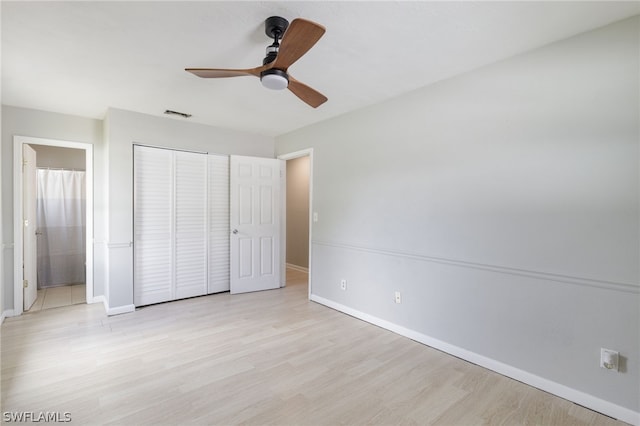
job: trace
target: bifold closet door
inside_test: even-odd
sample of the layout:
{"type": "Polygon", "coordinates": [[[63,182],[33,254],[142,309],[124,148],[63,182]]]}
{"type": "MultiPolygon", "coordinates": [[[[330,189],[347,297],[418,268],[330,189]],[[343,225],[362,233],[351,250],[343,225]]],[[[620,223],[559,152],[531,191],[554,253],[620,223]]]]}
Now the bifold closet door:
{"type": "Polygon", "coordinates": [[[230,254],[229,250],[230,238],[229,211],[229,156],[223,155],[208,155],[209,216],[209,255],[208,272],[209,276],[208,293],[216,293],[230,290],[230,254]]]}
{"type": "Polygon", "coordinates": [[[134,198],[135,220],[134,304],[138,306],[207,294],[208,227],[207,155],[202,154],[147,147],[134,146],[134,198]]]}
{"type": "Polygon", "coordinates": [[[174,155],[175,173],[175,253],[175,290],[174,299],[179,299],[207,294],[207,210],[207,154],[175,151],[174,155]]]}
{"type": "Polygon", "coordinates": [[[168,150],[134,146],[134,295],[134,304],[138,306],[172,300],[174,291],[173,286],[174,269],[173,254],[173,196],[174,190],[173,153],[168,150]]]}

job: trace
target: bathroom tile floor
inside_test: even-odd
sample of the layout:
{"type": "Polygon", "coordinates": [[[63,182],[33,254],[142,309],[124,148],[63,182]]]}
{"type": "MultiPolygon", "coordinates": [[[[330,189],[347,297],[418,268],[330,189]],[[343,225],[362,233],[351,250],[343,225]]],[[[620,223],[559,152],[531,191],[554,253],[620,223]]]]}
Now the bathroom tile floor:
{"type": "Polygon", "coordinates": [[[51,287],[42,289],[38,289],[36,300],[28,312],[35,312],[48,309],[84,303],[86,302],[86,288],[85,284],[74,284],[72,285],[68,285],[56,287],[51,287]]]}

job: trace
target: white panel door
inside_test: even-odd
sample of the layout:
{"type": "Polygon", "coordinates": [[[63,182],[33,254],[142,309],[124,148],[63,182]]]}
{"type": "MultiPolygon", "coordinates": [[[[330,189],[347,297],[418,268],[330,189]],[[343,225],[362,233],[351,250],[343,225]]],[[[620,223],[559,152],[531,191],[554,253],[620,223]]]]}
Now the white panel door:
{"type": "Polygon", "coordinates": [[[25,286],[23,296],[23,307],[24,311],[29,310],[37,298],[37,262],[36,209],[36,151],[27,144],[23,144],[23,250],[23,278],[25,286]]]}
{"type": "Polygon", "coordinates": [[[229,157],[220,155],[208,155],[209,164],[208,177],[209,199],[209,261],[208,268],[209,274],[208,293],[216,293],[230,290],[229,235],[229,157]]]}
{"type": "Polygon", "coordinates": [[[280,183],[283,160],[238,156],[230,156],[230,225],[231,231],[230,248],[230,293],[239,293],[278,288],[280,271],[280,183]]]}
{"type": "Polygon", "coordinates": [[[134,151],[134,246],[135,250],[134,275],[134,305],[139,306],[167,301],[174,299],[173,280],[174,273],[173,262],[173,199],[174,189],[173,152],[168,150],[135,146],[134,151]]]}
{"type": "Polygon", "coordinates": [[[179,299],[207,294],[207,171],[208,163],[206,154],[174,151],[175,179],[175,292],[174,298],[179,299]]]}

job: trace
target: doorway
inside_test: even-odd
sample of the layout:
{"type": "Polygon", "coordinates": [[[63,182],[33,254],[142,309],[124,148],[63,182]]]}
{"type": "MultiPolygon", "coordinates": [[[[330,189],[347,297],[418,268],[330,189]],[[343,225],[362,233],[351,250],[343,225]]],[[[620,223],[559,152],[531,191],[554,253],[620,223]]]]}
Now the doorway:
{"type": "Polygon", "coordinates": [[[86,302],[86,273],[85,269],[86,257],[85,237],[86,229],[85,216],[86,202],[86,162],[84,150],[43,145],[32,145],[37,157],[36,172],[37,191],[36,198],[37,272],[37,297],[34,304],[27,309],[31,312],[86,302]]]}
{"type": "Polygon", "coordinates": [[[311,293],[311,244],[312,222],[312,173],[313,149],[306,149],[277,157],[286,161],[286,196],[283,200],[284,223],[283,229],[284,261],[285,281],[286,285],[307,285],[309,297],[311,293]]]}
{"type": "MultiPolygon", "coordinates": [[[[32,226],[38,222],[32,219],[30,224],[25,218],[26,207],[38,202],[38,186],[30,183],[32,177],[14,172],[14,314],[19,315],[28,309],[37,310],[80,303],[93,303],[93,195],[92,144],[14,136],[14,171],[27,167],[34,169],[31,173],[38,179],[38,174],[51,176],[55,179],[76,180],[80,179],[84,187],[83,191],[84,205],[74,203],[76,224],[72,224],[76,233],[74,243],[63,253],[61,239],[68,236],[69,229],[53,229],[61,228],[60,224],[50,222],[47,230],[45,226],[32,226]],[[35,257],[26,251],[33,244],[29,241],[34,237],[30,234],[35,234],[35,240],[41,244],[40,251],[35,257]],[[42,251],[46,236],[56,241],[54,254],[42,251]],[[26,152],[32,152],[34,156],[29,166],[26,152]],[[36,281],[38,290],[37,298],[34,291],[36,281]],[[41,277],[37,278],[37,272],[39,268],[41,277]],[[31,282],[25,286],[28,276],[31,282]]],[[[61,211],[69,211],[70,204],[48,206],[61,211]]],[[[40,221],[39,225],[44,225],[40,211],[40,221]]]]}

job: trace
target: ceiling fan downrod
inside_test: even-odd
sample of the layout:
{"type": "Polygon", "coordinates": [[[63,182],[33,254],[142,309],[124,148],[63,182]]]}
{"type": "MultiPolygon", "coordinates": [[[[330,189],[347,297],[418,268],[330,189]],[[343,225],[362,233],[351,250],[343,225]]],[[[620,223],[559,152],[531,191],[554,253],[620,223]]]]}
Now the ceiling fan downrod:
{"type": "Polygon", "coordinates": [[[264,59],[263,60],[263,65],[273,62],[276,58],[279,51],[280,46],[278,41],[278,37],[276,37],[271,45],[267,46],[266,51],[266,55],[264,59]]]}
{"type": "Polygon", "coordinates": [[[273,43],[266,48],[266,55],[263,61],[263,65],[273,62],[276,58],[278,54],[280,45],[279,42],[289,25],[289,22],[284,18],[276,16],[272,16],[265,20],[265,34],[269,37],[274,39],[273,43]]]}

